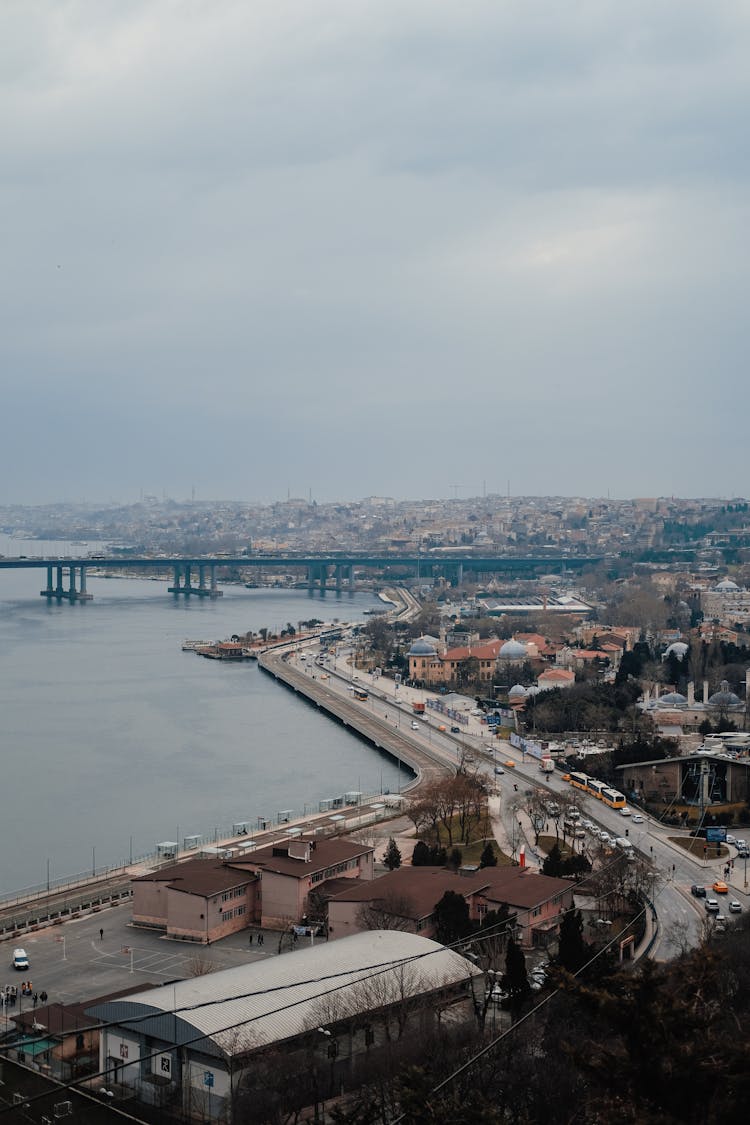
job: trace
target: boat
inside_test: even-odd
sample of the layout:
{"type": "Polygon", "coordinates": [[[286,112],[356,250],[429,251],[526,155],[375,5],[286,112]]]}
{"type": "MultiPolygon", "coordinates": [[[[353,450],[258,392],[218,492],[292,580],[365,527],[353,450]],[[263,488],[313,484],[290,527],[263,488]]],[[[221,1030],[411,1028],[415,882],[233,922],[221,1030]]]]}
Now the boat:
{"type": "Polygon", "coordinates": [[[182,645],[182,651],[187,651],[194,652],[203,648],[210,648],[214,646],[215,642],[211,640],[185,640],[182,645]]]}

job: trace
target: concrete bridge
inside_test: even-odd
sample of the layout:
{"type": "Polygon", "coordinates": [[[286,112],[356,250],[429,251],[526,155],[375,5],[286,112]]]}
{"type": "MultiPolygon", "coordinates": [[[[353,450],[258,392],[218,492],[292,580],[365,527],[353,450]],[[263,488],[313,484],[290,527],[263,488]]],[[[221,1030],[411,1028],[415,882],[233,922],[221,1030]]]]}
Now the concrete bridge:
{"type": "Polygon", "coordinates": [[[530,557],[506,556],[476,556],[468,553],[446,555],[429,553],[422,555],[361,554],[196,556],[160,556],[10,557],[0,558],[0,571],[12,569],[46,569],[46,585],[40,592],[43,597],[74,602],[92,600],[86,588],[87,569],[116,570],[171,571],[173,580],[167,591],[171,594],[213,598],[223,596],[217,586],[217,569],[226,567],[247,569],[304,570],[309,590],[328,588],[329,579],[333,577],[336,590],[354,589],[354,567],[383,570],[396,567],[410,570],[418,577],[431,577],[438,573],[454,576],[458,585],[462,584],[465,571],[485,573],[527,574],[576,570],[602,561],[600,557],[584,556],[552,556],[530,557]]]}

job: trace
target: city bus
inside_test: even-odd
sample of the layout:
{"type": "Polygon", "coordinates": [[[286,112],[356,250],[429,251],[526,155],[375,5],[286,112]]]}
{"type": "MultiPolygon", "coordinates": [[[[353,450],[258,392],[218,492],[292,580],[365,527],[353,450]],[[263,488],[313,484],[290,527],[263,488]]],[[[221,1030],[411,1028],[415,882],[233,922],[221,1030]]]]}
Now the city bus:
{"type": "Polygon", "coordinates": [[[569,776],[570,784],[574,787],[586,791],[588,790],[588,777],[586,774],[577,772],[571,772],[569,776]]]}
{"type": "Polygon", "coordinates": [[[361,701],[368,701],[368,692],[362,688],[356,687],[353,690],[353,699],[361,701]]]}
{"type": "Polygon", "coordinates": [[[603,788],[601,795],[602,801],[608,806],[615,809],[619,809],[626,806],[626,800],[623,794],[611,788],[603,788]]]}

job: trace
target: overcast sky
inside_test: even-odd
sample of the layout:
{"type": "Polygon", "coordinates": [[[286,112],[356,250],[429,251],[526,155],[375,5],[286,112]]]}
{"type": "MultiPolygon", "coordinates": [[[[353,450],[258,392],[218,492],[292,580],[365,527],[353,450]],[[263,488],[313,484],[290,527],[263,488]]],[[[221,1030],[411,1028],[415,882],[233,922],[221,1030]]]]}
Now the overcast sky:
{"type": "Polygon", "coordinates": [[[746,495],[749,222],[750,5],[744,0],[576,0],[476,0],[4,0],[0,7],[0,377],[2,502],[136,500],[142,491],[176,498],[269,500],[310,494],[320,501],[384,494],[399,497],[468,496],[486,492],[604,495],[746,495]]]}

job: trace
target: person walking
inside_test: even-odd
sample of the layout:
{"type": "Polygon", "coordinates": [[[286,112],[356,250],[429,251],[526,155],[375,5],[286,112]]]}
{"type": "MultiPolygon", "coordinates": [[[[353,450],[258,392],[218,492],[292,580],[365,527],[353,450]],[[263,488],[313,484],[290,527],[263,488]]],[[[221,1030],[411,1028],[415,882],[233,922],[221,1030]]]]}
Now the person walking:
{"type": "Polygon", "coordinates": [[[252,948],[253,942],[253,936],[252,932],[249,936],[249,944],[252,948]]]}
{"type": "Polygon", "coordinates": [[[99,932],[100,934],[100,941],[103,941],[103,936],[104,932],[103,928],[100,928],[99,932]]]}

